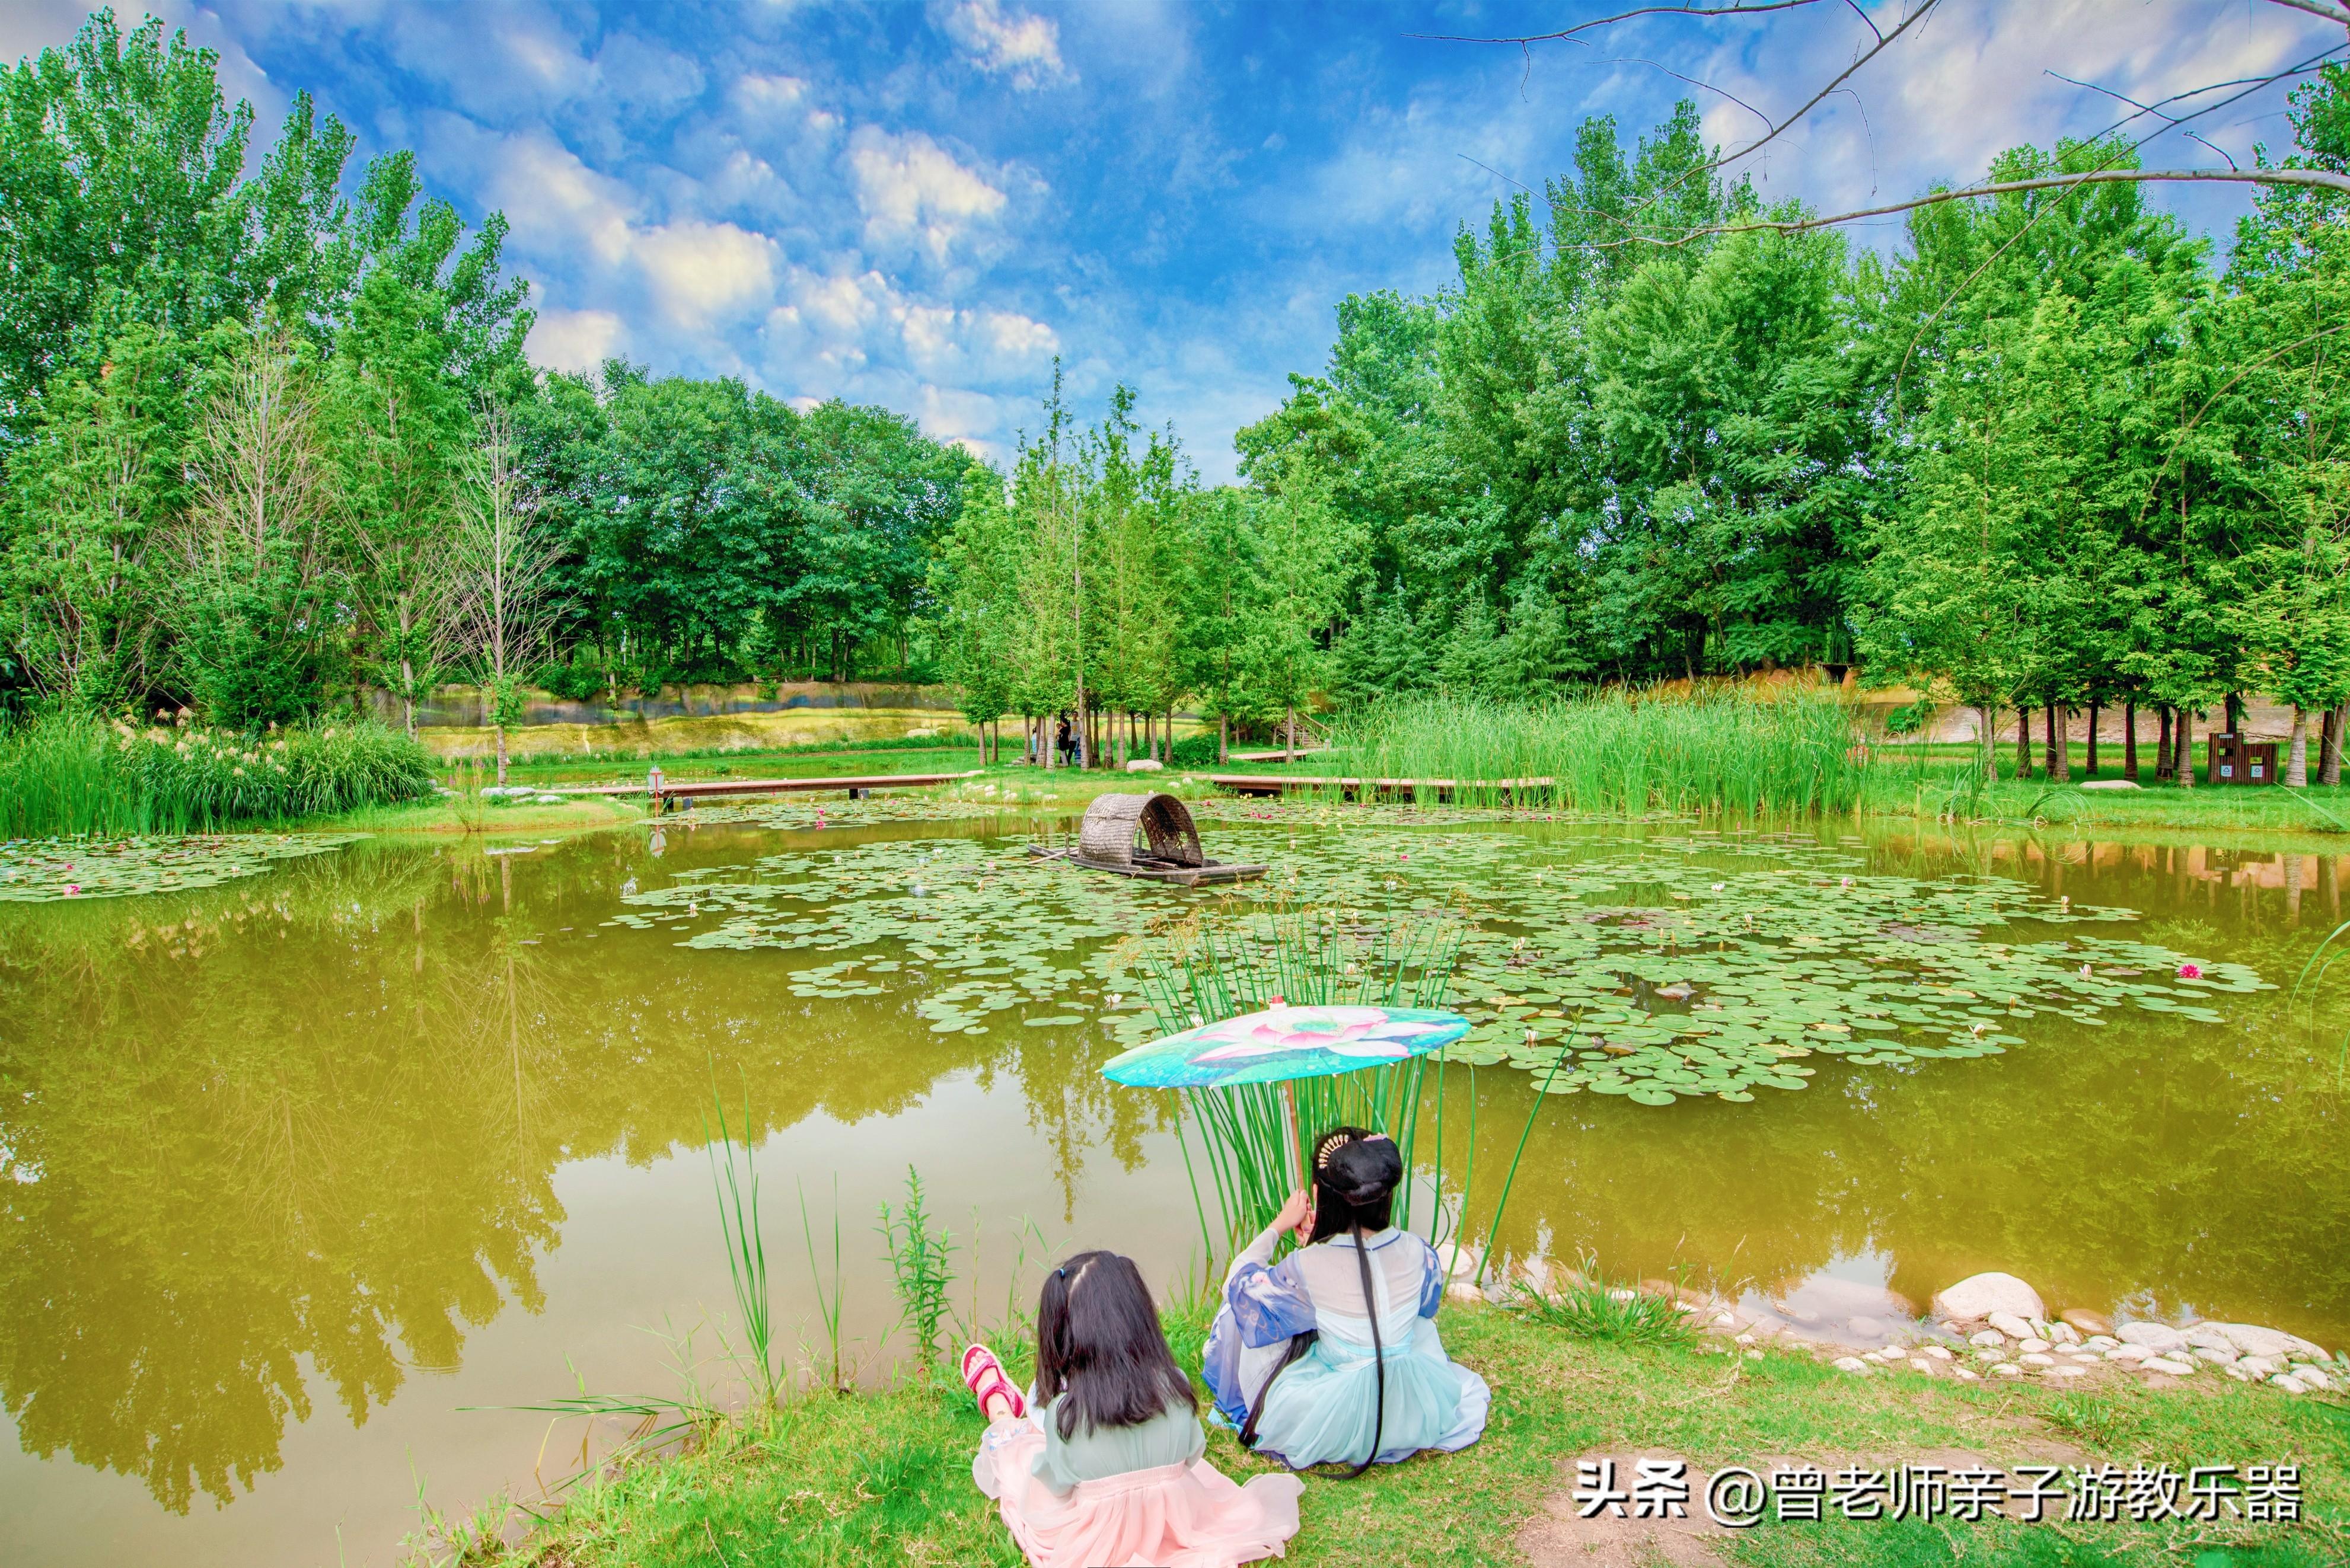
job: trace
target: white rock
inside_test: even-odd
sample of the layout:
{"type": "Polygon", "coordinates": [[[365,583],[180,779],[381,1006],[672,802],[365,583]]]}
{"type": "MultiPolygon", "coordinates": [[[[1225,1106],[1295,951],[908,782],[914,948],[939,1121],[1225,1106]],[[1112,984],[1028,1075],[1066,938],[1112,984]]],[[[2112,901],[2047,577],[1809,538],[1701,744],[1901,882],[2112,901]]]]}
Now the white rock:
{"type": "Polygon", "coordinates": [[[1866,1374],[1869,1369],[1868,1364],[1859,1357],[1847,1355],[1835,1360],[1831,1365],[1837,1369],[1854,1373],[1866,1374]]]}
{"type": "Polygon", "coordinates": [[[2297,1378],[2289,1375],[2280,1375],[2268,1379],[2271,1385],[2291,1394],[2302,1394],[2308,1391],[2306,1386],[2297,1378]]]}
{"type": "Polygon", "coordinates": [[[2070,1378],[2086,1376],[2085,1368],[2077,1366],[2061,1365],[2050,1368],[2047,1375],[2061,1378],[2070,1378]]]}
{"type": "Polygon", "coordinates": [[[2257,1377],[2265,1378],[2284,1371],[2282,1361],[2273,1358],[2256,1355],[2246,1355],[2238,1360],[2237,1366],[2257,1377]]]}
{"type": "Polygon", "coordinates": [[[1450,1278],[1456,1281],[1473,1279],[1480,1272],[1484,1262],[1482,1250],[1454,1247],[1448,1253],[1447,1272],[1450,1278]]]}
{"type": "Polygon", "coordinates": [[[1952,1352],[1945,1346],[1939,1345],[1930,1345],[1923,1347],[1923,1355],[1938,1360],[1948,1362],[1953,1359],[1952,1352]]]}
{"type": "Polygon", "coordinates": [[[1486,1299],[1483,1291],[1467,1281],[1455,1281],[1446,1285],[1446,1294],[1454,1300],[1465,1303],[1482,1303],[1486,1299]]]}
{"type": "Polygon", "coordinates": [[[2313,1359],[2325,1360],[2325,1352],[2314,1343],[2283,1332],[2251,1324],[2214,1322],[2199,1324],[2199,1328],[2226,1338],[2241,1354],[2281,1360],[2296,1353],[2313,1359]]]}
{"type": "Polygon", "coordinates": [[[2030,1323],[2019,1315],[2005,1312],[1992,1312],[1987,1315],[1990,1326],[2011,1338],[2021,1340],[2036,1336],[2030,1323]]]}
{"type": "Polygon", "coordinates": [[[2126,779],[2094,779],[2081,782],[2078,787],[2084,790],[2137,790],[2142,787],[2138,783],[2126,779]]]}
{"type": "Polygon", "coordinates": [[[2241,1382],[2251,1382],[2255,1380],[2253,1375],[2245,1371],[2240,1364],[2228,1364],[2220,1368],[2226,1375],[2241,1382]]]}
{"type": "Polygon", "coordinates": [[[1715,1314],[1712,1320],[1713,1326],[1725,1329],[1733,1329],[1737,1327],[1739,1321],[1733,1314],[1722,1312],[1715,1314]]]}
{"type": "Polygon", "coordinates": [[[2119,1342],[2109,1335],[2099,1334],[2091,1336],[2083,1342],[2084,1348],[2094,1351],[2104,1352],[2112,1350],[2119,1342]]]}
{"type": "Polygon", "coordinates": [[[2170,1356],[2154,1356],[2141,1363],[2141,1370],[2162,1373],[2181,1377],[2190,1376],[2197,1370],[2194,1361],[2170,1356]]]}
{"type": "Polygon", "coordinates": [[[2055,1365],[2054,1357],[2036,1351],[2020,1355],[2017,1358],[2018,1362],[2023,1366],[2038,1367],[2048,1367],[2055,1365]]]}
{"type": "Polygon", "coordinates": [[[2020,1351],[2029,1354],[2045,1353],[2052,1348],[2052,1342],[2045,1338],[2034,1336],[2020,1339],[2018,1347],[2020,1351]]]}
{"type": "Polygon", "coordinates": [[[1989,1349],[2003,1349],[2007,1342],[2006,1336],[1997,1331],[1986,1329],[1970,1336],[1969,1344],[1989,1349]]]}
{"type": "Polygon", "coordinates": [[[1935,1296],[1930,1306],[1939,1315],[1960,1320],[1987,1319],[1994,1313],[2009,1313],[2023,1318],[2044,1316],[2044,1303],[2029,1284],[2015,1276],[2001,1272],[1984,1272],[1958,1282],[1935,1296]]]}
{"type": "Polygon", "coordinates": [[[2082,1343],[2082,1336],[2077,1329],[2068,1324],[2060,1322],[2051,1325],[2048,1337],[2060,1344],[2075,1345],[2082,1343]]]}
{"type": "Polygon", "coordinates": [[[1752,1332],[1744,1332],[1735,1336],[1735,1344],[1751,1346],[1756,1343],[1756,1337],[1752,1332]]]}
{"type": "Polygon", "coordinates": [[[2198,1345],[2191,1352],[2193,1357],[2222,1366],[2227,1366],[2238,1359],[2235,1352],[2231,1349],[2198,1345]]]}
{"type": "Polygon", "coordinates": [[[2293,1376],[2300,1382],[2321,1390],[2332,1391],[2335,1386],[2335,1380],[2315,1367],[2303,1366],[2295,1368],[2293,1376]]]}
{"type": "Polygon", "coordinates": [[[2154,1355],[2155,1352],[2144,1345],[2132,1343],[2124,1343],[2116,1345],[2104,1353],[2107,1359],[2117,1361],[2141,1361],[2154,1355]]]}
{"type": "Polygon", "coordinates": [[[1163,764],[1156,759],[1142,758],[1130,760],[1125,765],[1125,771],[1130,774],[1153,773],[1162,770],[1163,764]]]}
{"type": "Polygon", "coordinates": [[[1969,1368],[1958,1366],[1955,1370],[1955,1377],[1965,1380],[1980,1380],[1980,1374],[1969,1368]]]}
{"type": "Polygon", "coordinates": [[[2043,1339],[2052,1338],[2051,1324],[2041,1317],[2035,1315],[2029,1320],[2029,1326],[2033,1336],[2043,1339]]]}
{"type": "Polygon", "coordinates": [[[2096,1355],[2084,1351],[2066,1351],[2069,1359],[2075,1363],[2085,1366],[2098,1365],[2102,1359],[2096,1355]]]}
{"type": "Polygon", "coordinates": [[[1763,1359],[1763,1352],[1759,1349],[1749,1349],[1744,1352],[1745,1358],[1752,1360],[1759,1360],[1763,1359]]]}
{"type": "Polygon", "coordinates": [[[2185,1349],[2187,1343],[2186,1337],[2180,1331],[2162,1324],[2141,1322],[2122,1324],[2116,1330],[2116,1336],[2125,1343],[2143,1345],[2158,1355],[2185,1349]]]}
{"type": "Polygon", "coordinates": [[[1910,1360],[1908,1365],[1913,1371],[1930,1376],[1934,1369],[1934,1364],[1921,1356],[1910,1360]]]}
{"type": "Polygon", "coordinates": [[[2191,1349],[2201,1350],[2210,1349],[2224,1353],[2227,1359],[2232,1360],[2240,1352],[2230,1338],[2210,1324],[2203,1324],[2189,1327],[2184,1333],[2186,1343],[2191,1349]]]}
{"type": "Polygon", "coordinates": [[[2019,1376],[2022,1375],[2022,1368],[2013,1363],[2002,1361],[1992,1365],[1989,1369],[1994,1376],[2019,1376]]]}

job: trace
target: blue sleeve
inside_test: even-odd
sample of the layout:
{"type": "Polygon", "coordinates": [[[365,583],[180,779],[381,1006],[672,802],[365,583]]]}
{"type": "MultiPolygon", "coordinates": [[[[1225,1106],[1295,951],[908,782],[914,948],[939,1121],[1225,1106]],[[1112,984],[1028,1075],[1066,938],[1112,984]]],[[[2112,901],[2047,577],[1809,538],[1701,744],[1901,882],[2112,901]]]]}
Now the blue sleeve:
{"type": "Polygon", "coordinates": [[[1225,1297],[1244,1346],[1259,1348],[1280,1343],[1316,1326],[1313,1305],[1297,1277],[1292,1259],[1272,1266],[1245,1262],[1233,1270],[1226,1282],[1225,1297]]]}
{"type": "Polygon", "coordinates": [[[1421,1317],[1434,1318],[1440,1307],[1447,1281],[1445,1270],[1436,1251],[1421,1241],[1421,1274],[1419,1312],[1421,1317]]]}

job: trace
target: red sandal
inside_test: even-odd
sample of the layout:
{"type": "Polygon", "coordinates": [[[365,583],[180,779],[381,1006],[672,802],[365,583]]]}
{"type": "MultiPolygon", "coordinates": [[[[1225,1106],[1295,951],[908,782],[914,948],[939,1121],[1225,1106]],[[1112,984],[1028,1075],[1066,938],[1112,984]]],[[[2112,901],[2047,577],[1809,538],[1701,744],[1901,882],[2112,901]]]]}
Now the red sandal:
{"type": "Polygon", "coordinates": [[[973,1344],[963,1353],[960,1365],[962,1378],[984,1414],[990,1397],[1000,1394],[1005,1399],[1014,1418],[1024,1417],[1026,1413],[1024,1399],[1010,1381],[995,1354],[984,1345],[973,1344]]]}

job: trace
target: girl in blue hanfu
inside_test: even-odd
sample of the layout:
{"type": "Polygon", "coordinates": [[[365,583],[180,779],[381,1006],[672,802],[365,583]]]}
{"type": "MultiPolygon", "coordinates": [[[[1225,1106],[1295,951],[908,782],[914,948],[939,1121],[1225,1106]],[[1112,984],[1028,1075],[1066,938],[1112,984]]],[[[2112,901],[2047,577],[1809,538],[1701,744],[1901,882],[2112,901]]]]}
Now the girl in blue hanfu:
{"type": "Polygon", "coordinates": [[[1204,1372],[1220,1417],[1240,1431],[1243,1444],[1299,1469],[1327,1461],[1347,1464],[1359,1476],[1374,1462],[1398,1462],[1427,1448],[1454,1452],[1478,1440],[1487,1419],[1491,1392],[1481,1376],[1447,1357],[1434,1322],[1446,1281],[1435,1251],[1423,1239],[1390,1225],[1393,1192],[1404,1175],[1398,1147],[1384,1135],[1340,1127],[1315,1145],[1313,1200],[1301,1189],[1234,1262],[1206,1346],[1204,1372]],[[1280,1263],[1271,1262],[1280,1236],[1292,1230],[1303,1244],[1280,1263]]]}

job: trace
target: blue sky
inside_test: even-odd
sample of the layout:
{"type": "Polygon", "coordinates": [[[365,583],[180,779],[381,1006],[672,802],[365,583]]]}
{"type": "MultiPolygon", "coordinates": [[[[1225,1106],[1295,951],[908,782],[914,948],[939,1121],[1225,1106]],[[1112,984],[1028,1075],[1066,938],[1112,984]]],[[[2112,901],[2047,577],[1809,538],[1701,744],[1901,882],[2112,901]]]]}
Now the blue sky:
{"type": "MultiPolygon", "coordinates": [[[[1577,45],[1492,47],[1410,36],[1543,31],[1619,7],[1580,4],[1181,4],[1154,0],[605,5],[499,0],[457,5],[367,0],[157,0],[157,12],[223,55],[224,80],[272,125],[300,88],[355,128],[364,155],[413,146],[429,184],[471,217],[502,209],[512,222],[511,265],[532,280],[539,361],[576,369],[619,352],[664,373],[736,375],[785,399],[879,401],[1001,461],[1035,414],[1056,352],[1087,418],[1117,379],[1137,386],[1146,421],[1174,423],[1204,477],[1230,477],[1232,432],[1279,403],[1290,371],[1321,367],[1342,295],[1383,286],[1424,293],[1446,283],[1456,227],[1564,169],[1580,120],[1612,113],[1630,138],[1694,95],[1716,140],[1737,145],[1835,74],[1899,6],[1829,1],[1763,19],[1643,18],[1577,45]]],[[[1848,207],[1975,175],[2000,147],[2097,130],[2114,118],[2111,101],[2044,74],[2052,69],[2141,98],[2269,68],[2341,39],[2320,20],[2257,0],[1952,0],[1750,167],[1768,194],[1848,207]]],[[[69,38],[85,7],[57,0],[14,0],[0,16],[0,50],[11,57],[69,38]]],[[[2286,139],[2274,91],[2215,115],[2205,134],[2241,160],[2254,140],[2286,139]]],[[[2190,223],[2223,230],[2246,199],[2203,187],[2176,198],[2190,223]]],[[[2217,164],[2219,154],[2171,136],[2148,151],[2165,165],[2217,164]]],[[[1855,240],[1887,245],[1898,230],[1879,226],[1855,240]]]]}

